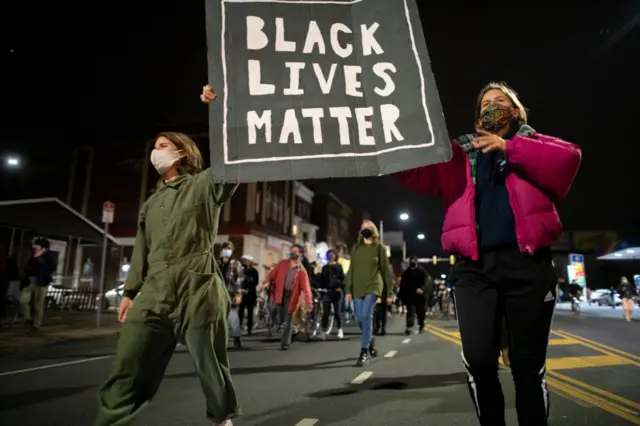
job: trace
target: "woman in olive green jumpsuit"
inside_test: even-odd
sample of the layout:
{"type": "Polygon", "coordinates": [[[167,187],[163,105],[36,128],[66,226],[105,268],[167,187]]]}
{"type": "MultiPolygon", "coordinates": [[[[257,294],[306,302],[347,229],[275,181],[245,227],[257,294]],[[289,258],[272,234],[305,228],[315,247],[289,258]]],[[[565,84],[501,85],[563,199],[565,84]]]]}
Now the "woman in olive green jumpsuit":
{"type": "MultiPolygon", "coordinates": [[[[130,269],[118,315],[123,323],[112,373],[99,392],[99,411],[95,426],[130,425],[140,410],[155,394],[178,341],[186,346],[193,360],[206,400],[206,416],[217,425],[231,426],[230,419],[241,414],[231,379],[226,347],[228,336],[229,295],[212,251],[222,204],[230,198],[237,185],[214,182],[210,170],[202,171],[202,157],[195,143],[185,134],[168,132],[159,135],[150,159],[163,178],[141,209],[138,230],[130,269]]],[[[216,98],[209,87],[203,95],[209,100],[216,98]]]]}

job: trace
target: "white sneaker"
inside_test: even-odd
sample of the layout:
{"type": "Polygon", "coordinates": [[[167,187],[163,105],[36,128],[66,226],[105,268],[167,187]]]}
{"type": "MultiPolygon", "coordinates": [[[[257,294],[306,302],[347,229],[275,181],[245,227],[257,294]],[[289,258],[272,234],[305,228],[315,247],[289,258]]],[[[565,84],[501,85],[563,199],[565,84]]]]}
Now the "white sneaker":
{"type": "Polygon", "coordinates": [[[320,331],[320,336],[321,340],[326,340],[327,336],[326,337],[326,333],[322,328],[320,331]]]}
{"type": "Polygon", "coordinates": [[[233,424],[231,420],[226,420],[221,423],[215,424],[213,425],[215,426],[233,426],[233,424]]]}
{"type": "Polygon", "coordinates": [[[344,334],[342,329],[339,329],[337,335],[337,336],[339,339],[343,339],[344,338],[344,334]]]}

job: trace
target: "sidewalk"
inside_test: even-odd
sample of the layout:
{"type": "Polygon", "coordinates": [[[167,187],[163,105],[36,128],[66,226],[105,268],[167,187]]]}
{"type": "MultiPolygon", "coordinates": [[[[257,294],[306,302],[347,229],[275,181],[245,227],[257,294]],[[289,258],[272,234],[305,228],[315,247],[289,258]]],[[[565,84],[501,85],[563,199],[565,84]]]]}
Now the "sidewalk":
{"type": "MultiPolygon", "coordinates": [[[[618,319],[623,320],[624,316],[623,311],[621,306],[614,307],[615,309],[610,306],[598,306],[596,302],[590,305],[585,301],[580,301],[580,315],[584,315],[603,318],[618,319]]],[[[563,302],[556,305],[556,310],[571,313],[571,302],[563,302]]],[[[640,320],[640,308],[636,306],[636,308],[633,313],[632,318],[635,321],[640,320]]]]}
{"type": "Polygon", "coordinates": [[[50,311],[45,313],[42,329],[27,335],[22,322],[17,322],[10,329],[0,331],[0,354],[4,354],[16,352],[26,349],[54,343],[75,340],[81,340],[113,336],[117,336],[120,326],[115,313],[103,313],[101,319],[101,327],[96,329],[96,312],[70,312],[50,311]]]}

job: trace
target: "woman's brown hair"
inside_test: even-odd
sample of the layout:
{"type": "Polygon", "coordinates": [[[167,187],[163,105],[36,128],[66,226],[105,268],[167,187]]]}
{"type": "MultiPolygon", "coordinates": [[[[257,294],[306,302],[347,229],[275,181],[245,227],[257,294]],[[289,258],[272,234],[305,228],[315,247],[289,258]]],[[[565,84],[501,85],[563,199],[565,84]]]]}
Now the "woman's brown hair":
{"type": "Polygon", "coordinates": [[[163,132],[158,135],[158,137],[164,137],[173,143],[183,155],[178,164],[178,170],[182,173],[190,174],[191,175],[199,173],[203,168],[203,159],[200,151],[195,142],[190,137],[185,134],[177,132],[163,132]]]}
{"type": "MultiPolygon", "coordinates": [[[[372,221],[368,220],[364,220],[361,225],[360,229],[362,229],[362,225],[368,225],[368,226],[372,231],[372,240],[374,244],[378,243],[380,239],[380,235],[377,227],[372,221]]],[[[364,239],[361,235],[359,230],[358,238],[358,242],[361,243],[364,239]]]]}
{"type": "Polygon", "coordinates": [[[500,90],[509,98],[513,105],[519,112],[517,120],[520,126],[527,124],[528,118],[526,109],[520,101],[517,92],[504,82],[491,82],[483,87],[478,96],[476,104],[474,126],[480,121],[481,109],[481,104],[483,96],[490,90],[500,90]]]}

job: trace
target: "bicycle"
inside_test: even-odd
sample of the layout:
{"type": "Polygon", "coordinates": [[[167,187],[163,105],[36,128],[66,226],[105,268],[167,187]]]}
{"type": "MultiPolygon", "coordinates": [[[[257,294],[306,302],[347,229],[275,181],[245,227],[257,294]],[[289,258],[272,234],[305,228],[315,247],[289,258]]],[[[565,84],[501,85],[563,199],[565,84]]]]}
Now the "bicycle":
{"type": "MultiPolygon", "coordinates": [[[[322,288],[312,288],[313,306],[308,318],[307,321],[306,333],[308,342],[322,331],[322,320],[324,312],[324,305],[321,300],[321,296],[327,294],[329,290],[322,288]]],[[[334,324],[335,317],[333,306],[330,306],[329,323],[325,334],[330,334],[334,324]]]]}
{"type": "Polygon", "coordinates": [[[580,299],[577,297],[572,297],[571,305],[571,309],[574,314],[579,315],[580,313],[580,299]]]}
{"type": "Polygon", "coordinates": [[[441,312],[443,319],[451,319],[452,316],[455,320],[457,314],[455,308],[455,304],[453,303],[453,299],[449,290],[440,296],[440,300],[441,312]]]}

